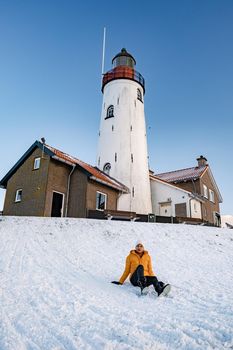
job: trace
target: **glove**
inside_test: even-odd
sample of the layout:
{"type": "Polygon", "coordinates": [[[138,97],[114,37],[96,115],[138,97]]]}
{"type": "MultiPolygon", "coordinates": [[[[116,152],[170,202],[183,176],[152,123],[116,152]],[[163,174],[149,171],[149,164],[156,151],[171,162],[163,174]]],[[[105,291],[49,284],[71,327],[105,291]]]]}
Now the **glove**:
{"type": "Polygon", "coordinates": [[[118,285],[122,285],[123,284],[117,281],[112,281],[111,283],[118,285]]]}

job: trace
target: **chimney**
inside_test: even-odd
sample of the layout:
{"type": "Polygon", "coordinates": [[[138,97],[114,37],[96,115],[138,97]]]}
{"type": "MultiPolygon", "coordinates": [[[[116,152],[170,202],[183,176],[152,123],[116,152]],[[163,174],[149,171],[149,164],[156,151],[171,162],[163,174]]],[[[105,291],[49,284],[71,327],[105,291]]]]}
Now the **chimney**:
{"type": "Polygon", "coordinates": [[[201,156],[197,158],[198,163],[198,167],[206,166],[207,164],[207,160],[202,154],[201,156]]]}

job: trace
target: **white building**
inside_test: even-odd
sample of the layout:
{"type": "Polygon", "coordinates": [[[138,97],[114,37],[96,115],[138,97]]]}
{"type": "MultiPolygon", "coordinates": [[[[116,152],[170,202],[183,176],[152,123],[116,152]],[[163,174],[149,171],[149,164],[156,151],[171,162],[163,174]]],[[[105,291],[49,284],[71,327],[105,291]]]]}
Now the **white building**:
{"type": "Polygon", "coordinates": [[[120,53],[112,59],[113,69],[104,74],[102,88],[103,96],[103,100],[99,134],[97,157],[97,167],[115,178],[129,188],[129,193],[120,196],[118,200],[118,210],[135,212],[139,214],[147,214],[152,212],[151,195],[149,177],[148,158],[146,128],[144,109],[145,80],[134,68],[137,61],[123,48],[120,53]]]}
{"type": "Polygon", "coordinates": [[[152,203],[152,211],[154,215],[161,216],[186,217],[191,218],[202,219],[202,211],[201,204],[202,200],[196,196],[194,196],[191,192],[187,191],[165,181],[160,179],[153,175],[151,175],[150,178],[151,185],[152,203]]]}

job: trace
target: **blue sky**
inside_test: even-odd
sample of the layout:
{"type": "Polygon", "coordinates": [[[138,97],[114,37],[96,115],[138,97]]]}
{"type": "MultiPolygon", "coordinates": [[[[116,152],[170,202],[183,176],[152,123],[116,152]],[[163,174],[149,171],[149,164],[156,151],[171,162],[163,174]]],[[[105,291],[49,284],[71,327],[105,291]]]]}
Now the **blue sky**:
{"type": "MultiPolygon", "coordinates": [[[[107,26],[105,71],[111,68],[111,59],[123,46],[136,57],[137,69],[146,79],[145,111],[147,120],[150,167],[156,172],[160,172],[195,166],[197,155],[204,154],[208,160],[223,197],[222,214],[233,214],[232,196],[233,152],[233,20],[233,0],[216,0],[138,1],[62,1],[58,0],[42,1],[0,1],[0,128],[1,132],[0,163],[0,179],[4,175],[34,141],[44,136],[49,144],[57,147],[90,163],[95,164],[96,148],[102,98],[100,87],[103,26],[107,26]]],[[[3,191],[0,190],[0,207],[3,200],[3,191]]]]}

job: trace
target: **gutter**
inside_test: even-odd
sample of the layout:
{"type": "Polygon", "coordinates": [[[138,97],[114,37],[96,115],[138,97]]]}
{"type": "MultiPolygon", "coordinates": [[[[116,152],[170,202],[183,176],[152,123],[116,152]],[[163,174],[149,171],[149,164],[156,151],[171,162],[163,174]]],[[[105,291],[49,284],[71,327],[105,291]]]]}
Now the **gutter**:
{"type": "Polygon", "coordinates": [[[189,200],[189,206],[190,214],[190,218],[192,218],[192,214],[191,205],[191,200],[196,198],[192,198],[190,195],[191,198],[189,200]]]}
{"type": "Polygon", "coordinates": [[[192,198],[190,199],[195,199],[200,202],[203,203],[205,203],[205,200],[200,196],[196,193],[189,192],[191,193],[187,194],[190,195],[188,196],[192,198]]]}

